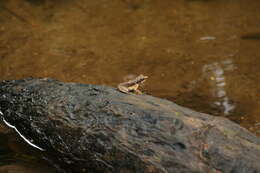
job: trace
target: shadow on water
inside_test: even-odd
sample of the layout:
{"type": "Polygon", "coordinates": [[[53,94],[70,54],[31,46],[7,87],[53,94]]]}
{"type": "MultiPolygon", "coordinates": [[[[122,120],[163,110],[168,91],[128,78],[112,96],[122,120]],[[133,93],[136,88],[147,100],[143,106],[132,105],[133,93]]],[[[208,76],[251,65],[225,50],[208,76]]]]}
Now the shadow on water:
{"type": "Polygon", "coordinates": [[[34,5],[41,5],[47,2],[45,1],[47,0],[25,0],[28,2],[34,5]]]}
{"type": "Polygon", "coordinates": [[[255,32],[257,33],[248,33],[244,35],[241,36],[241,39],[248,40],[260,40],[260,32],[255,32]]]}
{"type": "Polygon", "coordinates": [[[6,135],[0,134],[0,140],[1,138],[0,145],[0,166],[5,165],[13,161],[13,158],[11,154],[10,154],[11,152],[8,146],[7,146],[5,141],[7,141],[7,139],[6,135]]]}
{"type": "MultiPolygon", "coordinates": [[[[259,13],[260,1],[254,0],[249,3],[245,0],[230,1],[220,0],[166,0],[162,1],[138,0],[95,1],[89,0],[68,1],[56,0],[6,0],[0,2],[0,72],[1,80],[8,79],[18,79],[26,77],[50,77],[65,81],[107,85],[114,86],[130,76],[144,74],[150,76],[143,89],[149,94],[174,101],[178,104],[203,112],[219,116],[224,116],[240,124],[260,136],[260,69],[260,51],[258,41],[260,37],[259,13]]],[[[4,149],[7,144],[2,143],[0,148],[2,152],[9,151],[4,149]]]]}

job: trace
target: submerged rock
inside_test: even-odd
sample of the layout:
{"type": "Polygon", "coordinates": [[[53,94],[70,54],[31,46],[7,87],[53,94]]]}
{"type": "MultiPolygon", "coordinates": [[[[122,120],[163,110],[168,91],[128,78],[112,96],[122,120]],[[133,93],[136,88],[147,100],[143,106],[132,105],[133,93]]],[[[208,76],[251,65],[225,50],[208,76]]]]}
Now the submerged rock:
{"type": "Polygon", "coordinates": [[[194,111],[177,105],[172,102],[147,95],[124,94],[111,87],[72,83],[65,83],[50,79],[23,79],[25,80],[4,81],[0,82],[0,108],[3,122],[14,129],[32,146],[39,150],[44,158],[54,165],[60,172],[73,173],[77,172],[100,173],[204,173],[208,172],[217,173],[253,173],[260,172],[260,139],[238,125],[224,118],[216,117],[194,111]]]}

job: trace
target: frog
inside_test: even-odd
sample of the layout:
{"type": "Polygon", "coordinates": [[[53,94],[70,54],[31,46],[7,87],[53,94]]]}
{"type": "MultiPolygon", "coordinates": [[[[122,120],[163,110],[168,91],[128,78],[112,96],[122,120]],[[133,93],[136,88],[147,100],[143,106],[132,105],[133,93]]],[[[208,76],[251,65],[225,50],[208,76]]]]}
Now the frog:
{"type": "Polygon", "coordinates": [[[142,74],[133,79],[126,82],[121,83],[117,86],[118,90],[122,92],[127,94],[131,93],[142,94],[142,93],[138,88],[140,85],[141,84],[145,82],[148,77],[149,76],[146,76],[142,74]]]}

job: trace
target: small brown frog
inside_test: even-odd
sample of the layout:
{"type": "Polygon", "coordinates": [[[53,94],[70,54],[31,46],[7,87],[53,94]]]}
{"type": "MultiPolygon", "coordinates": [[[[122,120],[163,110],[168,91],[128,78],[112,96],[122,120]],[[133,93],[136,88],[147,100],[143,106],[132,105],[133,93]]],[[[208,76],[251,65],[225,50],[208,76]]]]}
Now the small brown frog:
{"type": "Polygon", "coordinates": [[[148,77],[149,76],[145,76],[141,74],[142,75],[137,76],[135,79],[131,80],[130,80],[126,82],[121,83],[117,86],[118,90],[124,93],[129,93],[131,92],[139,94],[143,93],[139,90],[138,89],[139,85],[144,82],[145,82],[145,81],[148,77]]]}

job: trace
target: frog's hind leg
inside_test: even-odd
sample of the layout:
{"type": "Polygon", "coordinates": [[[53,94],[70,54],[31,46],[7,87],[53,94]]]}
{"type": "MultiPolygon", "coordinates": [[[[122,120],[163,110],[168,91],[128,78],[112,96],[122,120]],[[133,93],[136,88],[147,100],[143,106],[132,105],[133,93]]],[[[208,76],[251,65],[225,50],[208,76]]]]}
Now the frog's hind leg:
{"type": "Polygon", "coordinates": [[[135,84],[133,85],[129,87],[128,86],[128,91],[131,92],[136,92],[134,91],[138,90],[139,85],[137,84],[135,84]]]}
{"type": "Polygon", "coordinates": [[[129,91],[127,87],[121,86],[120,85],[116,88],[118,88],[118,90],[124,93],[129,93],[129,91]]]}

